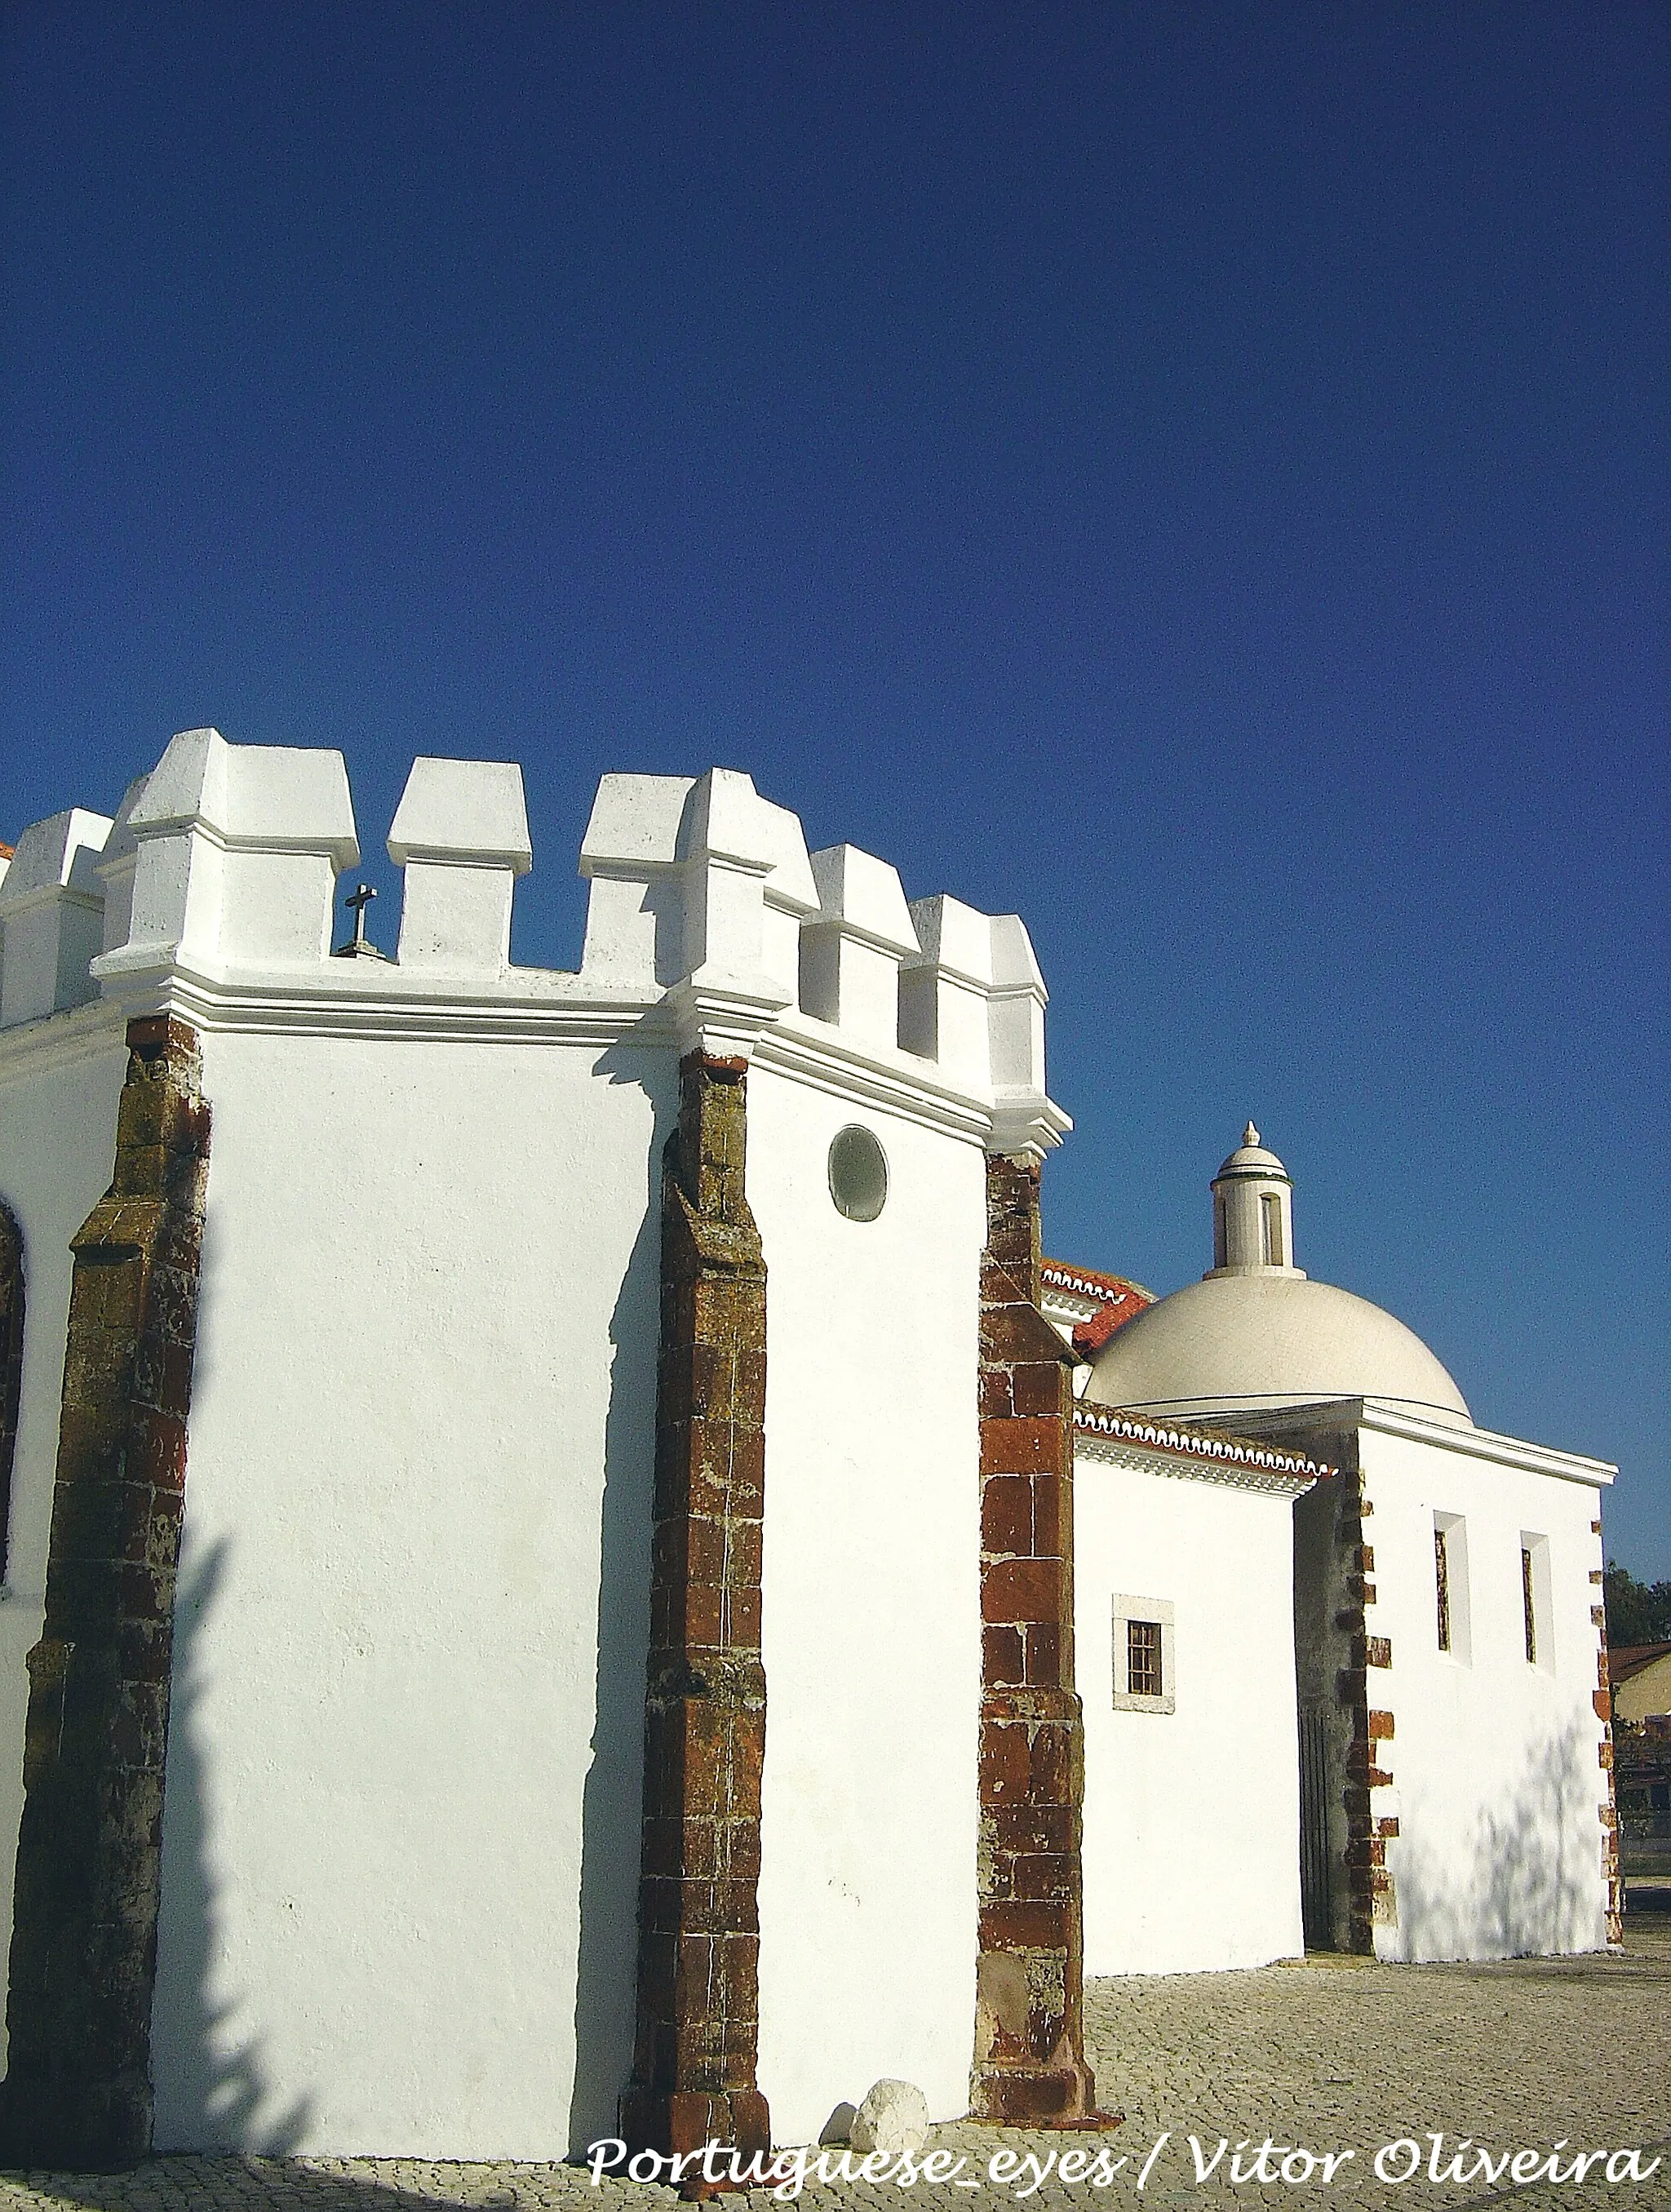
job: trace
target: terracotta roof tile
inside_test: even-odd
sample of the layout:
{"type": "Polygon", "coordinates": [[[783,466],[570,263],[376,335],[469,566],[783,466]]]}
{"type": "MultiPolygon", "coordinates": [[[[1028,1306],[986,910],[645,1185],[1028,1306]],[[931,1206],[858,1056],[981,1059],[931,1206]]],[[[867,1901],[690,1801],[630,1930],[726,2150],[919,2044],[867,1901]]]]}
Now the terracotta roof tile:
{"type": "Polygon", "coordinates": [[[1075,1326],[1071,1338],[1075,1349],[1088,1356],[1100,1350],[1119,1327],[1155,1300],[1153,1294],[1131,1279],[1046,1259],[1041,1267],[1044,1286],[1085,1297],[1103,1300],[1097,1311],[1075,1326]]]}

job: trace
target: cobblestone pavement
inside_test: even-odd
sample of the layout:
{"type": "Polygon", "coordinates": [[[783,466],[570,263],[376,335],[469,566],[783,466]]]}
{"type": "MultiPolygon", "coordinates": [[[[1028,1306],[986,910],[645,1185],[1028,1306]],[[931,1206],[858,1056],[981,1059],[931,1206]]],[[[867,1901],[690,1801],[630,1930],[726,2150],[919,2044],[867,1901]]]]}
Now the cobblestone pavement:
{"type": "MultiPolygon", "coordinates": [[[[1671,1917],[1630,1923],[1624,1956],[1413,1969],[1337,1960],[1221,1975],[1097,1981],[1087,1993],[1090,2039],[1103,2100],[1124,2111],[1124,2124],[1106,2136],[1009,2134],[961,2124],[936,2130],[933,2147],[965,2161],[955,2179],[806,2182],[802,2202],[818,2208],[993,2204],[1208,2207],[1279,2203],[1370,2209],[1612,2205],[1634,2212],[1671,2212],[1671,1917]],[[1563,2137],[1557,2173],[1516,2187],[1510,2168],[1491,2180],[1475,2161],[1528,2149],[1546,2163],[1563,2137]],[[1592,2164],[1582,2183],[1569,2177],[1578,2153],[1630,2149],[1659,2169],[1641,2180],[1592,2164]],[[1102,2148],[1105,2178],[1035,2184],[1032,2166],[1075,2152],[1089,2167],[1102,2148]],[[1197,2184],[1192,2134],[1205,2160],[1226,2144],[1208,2179],[1197,2184]],[[988,2161],[1006,2151],[1018,2170],[994,2183],[988,2161]],[[1324,2153],[1354,2152],[1325,2180],[1324,2153]],[[1464,2136],[1461,2179],[1443,2177],[1464,2136]],[[1274,2142],[1259,2179],[1257,2154],[1267,2136],[1274,2142]],[[1141,2193],[1138,2178],[1164,2134],[1141,2193]],[[1414,2145],[1422,2164],[1405,2182],[1414,2145]]],[[[506,2164],[461,2166],[398,2160],[168,2157],[122,2178],[0,2177],[0,2212],[427,2212],[453,2206],[488,2212],[654,2212],[674,2201],[666,2190],[607,2177],[595,2191],[584,2168],[506,2164]]],[[[770,2192],[747,2191],[748,2212],[771,2212],[770,2192]]]]}

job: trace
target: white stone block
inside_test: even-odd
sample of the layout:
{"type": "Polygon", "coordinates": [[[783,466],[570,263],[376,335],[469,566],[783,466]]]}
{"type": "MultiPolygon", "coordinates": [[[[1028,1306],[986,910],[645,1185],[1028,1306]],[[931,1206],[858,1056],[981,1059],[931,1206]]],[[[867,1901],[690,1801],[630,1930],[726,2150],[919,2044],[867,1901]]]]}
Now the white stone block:
{"type": "Polygon", "coordinates": [[[686,970],[683,957],[683,898],[677,879],[679,828],[695,778],[611,774],[601,778],[581,847],[579,872],[591,882],[582,961],[583,972],[627,987],[649,990],[675,984],[686,970]]]}
{"type": "Polygon", "coordinates": [[[990,922],[993,985],[990,1008],[992,1079],[995,1089],[1044,1091],[1044,1009],[1048,997],[1025,927],[1018,915],[994,916],[990,922]]]}
{"type": "Polygon", "coordinates": [[[671,994],[682,1047],[735,1056],[750,1054],[761,1029],[793,1002],[793,980],[768,965],[781,940],[768,947],[768,881],[781,878],[775,901],[795,900],[796,856],[782,812],[762,801],[748,775],[716,767],[697,781],[687,798],[678,840],[683,893],[683,978],[671,994]]]}
{"type": "Polygon", "coordinates": [[[513,763],[445,760],[421,756],[413,764],[386,843],[390,857],[405,871],[398,958],[404,968],[462,976],[498,976],[508,967],[513,881],[532,866],[532,853],[520,768],[513,763]]]}
{"type": "Polygon", "coordinates": [[[860,1045],[894,1047],[900,1037],[899,977],[901,961],[921,950],[898,875],[890,865],[850,845],[840,845],[811,855],[811,871],[819,892],[820,915],[801,932],[800,1005],[811,1015],[839,1024],[860,1045]]]}
{"type": "Polygon", "coordinates": [[[389,858],[403,867],[414,859],[482,867],[501,867],[517,877],[530,872],[532,858],[521,769],[517,763],[417,757],[410,773],[388,838],[389,858]]]}
{"type": "Polygon", "coordinates": [[[890,2156],[914,2155],[926,2144],[930,2127],[929,2108],[924,2093],[913,2083],[886,2077],[876,2082],[862,2100],[853,2119],[849,2138],[852,2148],[863,2154],[878,2151],[890,2156]]]}
{"type": "Polygon", "coordinates": [[[851,845],[842,844],[823,849],[811,856],[811,872],[817,889],[821,920],[902,957],[919,954],[921,948],[897,872],[890,865],[851,845]]]}
{"type": "Polygon", "coordinates": [[[74,807],[32,826],[23,833],[0,886],[0,1026],[11,1026],[83,1003],[99,994],[88,970],[102,942],[103,899],[95,865],[113,824],[109,817],[74,807]]]}
{"type": "Polygon", "coordinates": [[[102,952],[109,952],[125,944],[131,931],[134,882],[138,849],[131,819],[144,793],[149,779],[143,775],[133,780],[125,792],[96,869],[104,890],[102,952]]]}
{"type": "Polygon", "coordinates": [[[107,982],[184,963],[215,968],[283,969],[316,964],[329,954],[336,877],[360,859],[345,769],[341,753],[328,750],[231,746],[211,727],[178,733],[128,811],[123,842],[112,857],[112,885],[128,903],[126,935],[102,955],[94,972],[107,982]],[[127,836],[133,843],[131,875],[127,875],[127,836]]]}
{"type": "Polygon", "coordinates": [[[793,811],[763,799],[758,801],[772,866],[763,884],[763,966],[767,975],[782,988],[787,1003],[794,1003],[799,992],[801,929],[804,921],[819,911],[819,896],[799,819],[793,811]]]}
{"type": "Polygon", "coordinates": [[[715,988],[731,978],[778,1007],[794,1000],[800,919],[817,908],[817,894],[799,820],[791,811],[759,798],[749,776],[717,768],[701,779],[611,775],[602,779],[582,845],[580,872],[592,882],[582,966],[585,972],[646,989],[673,987],[691,977],[715,988]]]}
{"type": "Polygon", "coordinates": [[[988,1005],[989,1046],[994,1117],[991,1148],[1002,1154],[1041,1153],[1056,1144],[1072,1123],[1046,1093],[1044,1011],[1048,996],[1024,924],[1014,915],[992,917],[990,923],[992,984],[988,1005]]]}
{"type": "Polygon", "coordinates": [[[899,1041],[902,1048],[935,1060],[951,1079],[984,1089],[991,1080],[988,1005],[992,980],[991,918],[952,898],[942,896],[911,902],[910,912],[922,951],[917,958],[907,957],[901,970],[899,1041]]]}

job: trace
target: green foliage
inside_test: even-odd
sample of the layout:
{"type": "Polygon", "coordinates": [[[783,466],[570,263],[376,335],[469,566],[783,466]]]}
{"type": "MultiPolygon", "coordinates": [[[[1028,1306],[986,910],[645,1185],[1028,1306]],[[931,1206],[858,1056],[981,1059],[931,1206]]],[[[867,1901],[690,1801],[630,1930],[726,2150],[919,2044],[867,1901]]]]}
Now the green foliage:
{"type": "Polygon", "coordinates": [[[1608,1644],[1612,1650],[1671,1640],[1671,1582],[1662,1581],[1649,1585],[1637,1581],[1625,1569],[1609,1560],[1605,1570],[1603,1591],[1608,1644]]]}

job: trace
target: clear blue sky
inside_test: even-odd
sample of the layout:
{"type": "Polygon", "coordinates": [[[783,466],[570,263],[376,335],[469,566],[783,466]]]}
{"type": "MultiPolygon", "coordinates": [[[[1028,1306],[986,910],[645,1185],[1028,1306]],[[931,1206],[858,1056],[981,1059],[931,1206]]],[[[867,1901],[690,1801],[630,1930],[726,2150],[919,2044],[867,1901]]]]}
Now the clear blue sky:
{"type": "Polygon", "coordinates": [[[107,810],[176,728],[212,720],[233,740],[341,746],[375,879],[396,890],[380,844],[414,751],[521,759],[538,857],[519,896],[518,957],[572,965],[580,928],[574,850],[600,772],[744,767],[822,843],[848,838],[896,861],[908,886],[1025,915],[1052,987],[1053,1087],[1079,1126],[1046,1179],[1051,1247],[1170,1290],[1209,1264],[1208,1178],[1251,1113],[1295,1173],[1300,1263],[1393,1308],[1435,1346],[1485,1424],[1621,1461],[1608,1548],[1640,1574],[1671,1575],[1668,1398],[1667,583],[1671,15],[1660,4],[1201,5],[400,5],[15,0],[3,9],[3,663],[0,836],[70,802],[107,810]]]}

